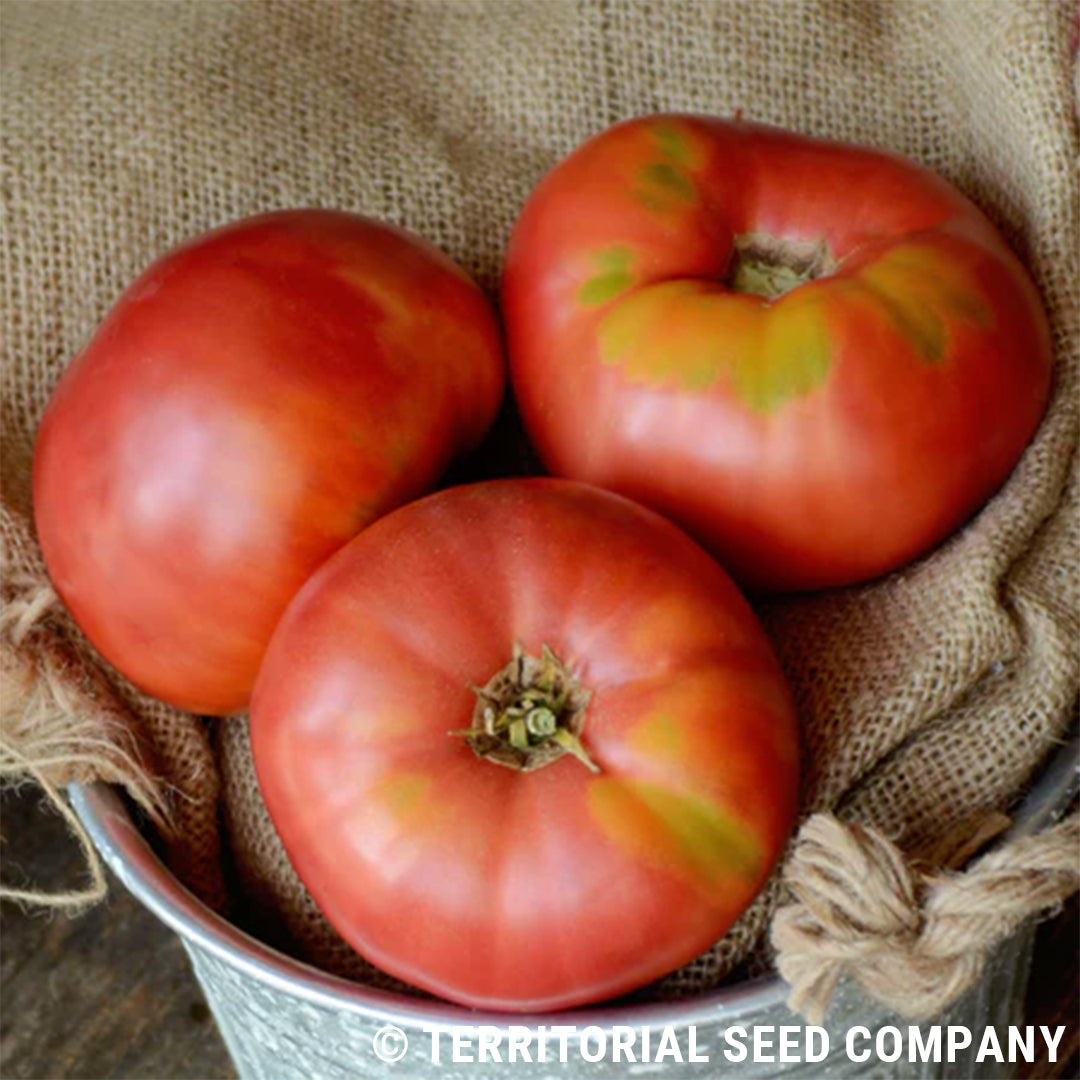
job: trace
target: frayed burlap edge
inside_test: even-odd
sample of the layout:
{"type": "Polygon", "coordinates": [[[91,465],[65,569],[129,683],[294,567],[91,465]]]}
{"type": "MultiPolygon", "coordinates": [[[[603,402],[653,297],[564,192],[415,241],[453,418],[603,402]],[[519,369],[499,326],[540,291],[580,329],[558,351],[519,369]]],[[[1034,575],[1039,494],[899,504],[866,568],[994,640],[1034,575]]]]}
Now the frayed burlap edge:
{"type": "Polygon", "coordinates": [[[60,602],[51,587],[7,573],[9,562],[2,553],[4,577],[4,602],[0,618],[0,785],[16,788],[31,779],[38,784],[48,802],[61,815],[80,847],[89,881],[85,887],[53,892],[0,885],[0,899],[34,905],[76,909],[96,903],[106,895],[107,884],[100,860],[84,828],[62,795],[63,786],[72,782],[98,780],[121,785],[163,833],[171,832],[167,804],[153,770],[148,766],[149,750],[137,737],[138,725],[122,714],[102,678],[93,669],[75,661],[50,632],[45,624],[60,602]]]}

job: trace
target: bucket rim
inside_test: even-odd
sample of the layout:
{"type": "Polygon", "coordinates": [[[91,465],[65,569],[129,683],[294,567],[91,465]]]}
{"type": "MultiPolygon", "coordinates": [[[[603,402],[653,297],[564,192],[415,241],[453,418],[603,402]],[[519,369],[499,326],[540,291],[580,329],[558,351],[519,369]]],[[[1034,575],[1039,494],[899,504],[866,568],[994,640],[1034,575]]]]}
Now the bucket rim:
{"type": "MultiPolygon", "coordinates": [[[[204,904],[165,866],[136,825],[117,790],[104,782],[68,785],[72,806],[104,861],[132,895],[191,947],[213,956],[240,973],[324,1009],[342,1010],[371,1020],[414,1028],[444,1029],[485,1026],[502,1029],[572,1024],[577,1027],[656,1026],[704,1024],[785,1005],[789,987],[779,974],[759,977],[694,995],[664,1001],[609,1003],[545,1014],[474,1010],[437,999],[422,999],[371,987],[328,973],[281,952],[244,931],[204,904]]],[[[1069,733],[1059,740],[1012,814],[1012,824],[1001,839],[1008,840],[1033,834],[1059,818],[1080,792],[1080,731],[1075,723],[1069,733]]]]}
{"type": "Polygon", "coordinates": [[[323,971],[278,950],[245,931],[199,900],[164,864],[135,823],[119,792],[107,783],[69,784],[68,793],[73,807],[99,854],[124,887],[145,907],[189,945],[213,956],[239,973],[324,1009],[342,1010],[381,1022],[416,1028],[494,1027],[501,1029],[571,1024],[580,1029],[593,1026],[608,1030],[617,1025],[658,1027],[713,1022],[723,1015],[741,1014],[784,1004],[789,987],[778,975],[762,976],[700,994],[660,1001],[611,1003],[546,1013],[521,1013],[474,1009],[437,999],[418,998],[361,984],[323,971]]]}

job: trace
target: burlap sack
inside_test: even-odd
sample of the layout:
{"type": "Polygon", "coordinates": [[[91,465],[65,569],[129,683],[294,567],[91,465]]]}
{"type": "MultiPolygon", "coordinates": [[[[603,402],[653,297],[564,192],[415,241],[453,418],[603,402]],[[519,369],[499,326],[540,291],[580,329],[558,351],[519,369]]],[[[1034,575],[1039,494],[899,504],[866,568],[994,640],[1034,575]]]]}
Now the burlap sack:
{"type": "MultiPolygon", "coordinates": [[[[316,204],[354,209],[402,224],[441,245],[495,295],[503,245],[522,202],[545,169],[587,136],[619,118],[664,109],[731,114],[902,151],[940,171],[983,206],[1031,269],[1051,317],[1057,358],[1054,399],[1036,440],[1002,491],[965,529],[920,563],[871,586],[759,606],[796,692],[807,736],[805,814],[828,809],[890,837],[903,866],[942,862],[941,837],[968,838],[989,813],[1006,809],[1068,725],[1077,695],[1080,586],[1077,555],[1078,205],[1074,10],[1069,0],[821,3],[637,2],[590,0],[376,2],[8,3],[3,8],[3,409],[4,770],[35,768],[46,783],[97,774],[123,782],[165,821],[173,867],[200,896],[223,905],[218,815],[222,808],[243,894],[232,901],[263,935],[329,967],[373,982],[382,980],[338,942],[294,877],[258,799],[241,721],[216,725],[218,756],[202,722],[151,703],[96,661],[51,595],[33,539],[28,481],[35,425],[59,372],[128,280],[169,245],[228,219],[269,208],[316,204]]],[[[779,877],[735,930],[709,954],[647,992],[668,997],[714,985],[752,952],[768,963],[763,934],[781,892],[779,877]]]]}

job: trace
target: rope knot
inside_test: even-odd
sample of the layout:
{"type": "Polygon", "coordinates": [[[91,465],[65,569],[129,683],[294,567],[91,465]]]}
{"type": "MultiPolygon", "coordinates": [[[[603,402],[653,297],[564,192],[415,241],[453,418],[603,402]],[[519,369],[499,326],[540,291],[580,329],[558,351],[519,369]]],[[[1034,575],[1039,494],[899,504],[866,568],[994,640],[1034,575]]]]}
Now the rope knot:
{"type": "Polygon", "coordinates": [[[1080,840],[1080,817],[1075,817],[1039,836],[1022,839],[983,858],[967,873],[924,875],[913,868],[894,844],[874,830],[823,813],[810,816],[798,836],[783,879],[793,899],[776,913],[771,931],[779,971],[792,988],[788,1005],[814,1023],[821,1023],[840,977],[849,974],[872,996],[908,1018],[924,1018],[938,1014],[978,980],[990,948],[1012,934],[1027,917],[1057,905],[1080,885],[1077,845],[1080,840]]]}

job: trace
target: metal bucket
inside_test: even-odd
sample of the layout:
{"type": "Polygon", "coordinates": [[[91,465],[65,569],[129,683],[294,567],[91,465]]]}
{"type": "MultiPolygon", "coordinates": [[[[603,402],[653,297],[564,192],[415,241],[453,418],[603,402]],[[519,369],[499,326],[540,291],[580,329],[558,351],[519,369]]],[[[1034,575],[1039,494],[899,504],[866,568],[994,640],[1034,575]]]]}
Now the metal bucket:
{"type": "MultiPolygon", "coordinates": [[[[988,1026],[1003,1034],[1010,1025],[1021,1025],[1034,928],[1027,926],[995,952],[978,984],[941,1016],[914,1026],[866,997],[853,983],[841,983],[823,1027],[813,1029],[784,1005],[788,987],[777,977],[753,981],[677,1002],[614,1004],[541,1016],[494,1014],[379,991],[330,976],[271,949],[215,914],[192,896],[157,858],[115,791],[101,784],[70,788],[73,805],[107,864],[133,895],[180,936],[237,1069],[244,1080],[354,1080],[364,1078],[482,1077],[515,1080],[562,1076],[606,1078],[648,1076],[768,1078],[772,1077],[991,1078],[1015,1075],[1014,1065],[975,1061],[981,1035],[988,1026]]],[[[1040,830],[1066,806],[1077,788],[1080,747],[1075,740],[1060,750],[1016,816],[1010,836],[1040,830]]]]}

